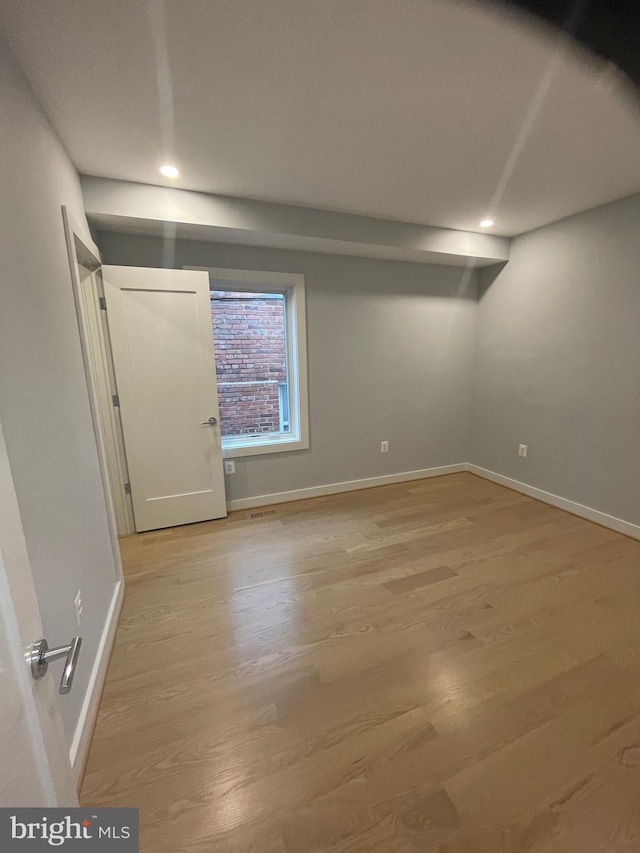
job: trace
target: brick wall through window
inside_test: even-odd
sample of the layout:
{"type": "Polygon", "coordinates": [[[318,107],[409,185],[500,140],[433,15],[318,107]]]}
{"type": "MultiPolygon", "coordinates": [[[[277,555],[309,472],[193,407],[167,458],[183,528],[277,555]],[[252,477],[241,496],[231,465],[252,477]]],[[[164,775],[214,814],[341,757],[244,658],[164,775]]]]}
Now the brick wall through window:
{"type": "Polygon", "coordinates": [[[280,411],[280,383],[286,383],[286,333],[285,300],[283,294],[222,291],[211,291],[211,305],[214,333],[216,369],[220,410],[221,436],[243,436],[280,431],[284,413],[280,411]]]}

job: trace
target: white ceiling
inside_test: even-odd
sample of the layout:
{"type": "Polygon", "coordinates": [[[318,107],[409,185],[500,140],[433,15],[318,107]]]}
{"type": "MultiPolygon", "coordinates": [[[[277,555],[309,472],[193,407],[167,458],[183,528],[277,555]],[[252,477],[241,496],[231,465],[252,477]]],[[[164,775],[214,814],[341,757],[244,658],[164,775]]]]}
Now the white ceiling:
{"type": "Polygon", "coordinates": [[[481,4],[459,0],[163,0],[11,0],[2,4],[0,21],[7,38],[81,173],[156,184],[170,184],[157,171],[162,161],[173,160],[183,171],[177,187],[325,208],[474,231],[498,193],[495,234],[514,235],[597,204],[640,191],[640,116],[607,69],[580,61],[545,30],[481,4]]]}

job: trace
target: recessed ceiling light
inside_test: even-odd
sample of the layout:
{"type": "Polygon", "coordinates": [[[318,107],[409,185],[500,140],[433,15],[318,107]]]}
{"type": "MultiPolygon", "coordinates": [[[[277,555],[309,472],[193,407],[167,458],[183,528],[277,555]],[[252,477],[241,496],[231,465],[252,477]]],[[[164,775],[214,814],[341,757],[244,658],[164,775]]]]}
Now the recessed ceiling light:
{"type": "Polygon", "coordinates": [[[483,219],[480,223],[480,227],[485,228],[489,228],[493,226],[494,224],[494,220],[490,219],[486,218],[488,219],[483,219]]]}
{"type": "Polygon", "coordinates": [[[161,174],[169,178],[177,178],[180,173],[178,169],[174,166],[170,165],[163,165],[160,169],[161,174]]]}

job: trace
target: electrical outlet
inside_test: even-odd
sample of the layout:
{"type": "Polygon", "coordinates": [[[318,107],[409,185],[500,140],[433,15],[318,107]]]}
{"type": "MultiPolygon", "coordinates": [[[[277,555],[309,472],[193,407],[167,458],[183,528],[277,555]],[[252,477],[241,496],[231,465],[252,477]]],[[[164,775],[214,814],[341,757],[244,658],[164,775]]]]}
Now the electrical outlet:
{"type": "Polygon", "coordinates": [[[81,625],[81,620],[83,609],[82,603],[81,590],[78,590],[74,600],[74,607],[76,615],[77,625],[79,628],[81,625]]]}
{"type": "Polygon", "coordinates": [[[528,449],[528,445],[522,444],[519,445],[518,455],[521,457],[527,457],[528,449]]]}
{"type": "Polygon", "coordinates": [[[236,470],[235,465],[235,460],[224,460],[224,470],[225,474],[232,475],[230,474],[235,474],[236,470]]]}
{"type": "Polygon", "coordinates": [[[388,440],[385,440],[381,441],[380,451],[381,453],[385,453],[389,451],[389,442],[388,440]]]}

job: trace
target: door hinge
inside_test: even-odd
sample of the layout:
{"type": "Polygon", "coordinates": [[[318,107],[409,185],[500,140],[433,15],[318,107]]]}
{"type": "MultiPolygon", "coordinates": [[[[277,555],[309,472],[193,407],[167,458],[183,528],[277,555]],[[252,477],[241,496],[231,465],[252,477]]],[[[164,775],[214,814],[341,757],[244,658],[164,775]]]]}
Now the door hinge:
{"type": "Polygon", "coordinates": [[[119,399],[119,395],[115,393],[112,397],[113,406],[115,407],[119,407],[120,405],[119,399]]]}
{"type": "Polygon", "coordinates": [[[100,296],[99,299],[99,303],[100,309],[106,311],[107,309],[106,299],[104,296],[100,296]]]}
{"type": "Polygon", "coordinates": [[[125,493],[129,495],[131,494],[131,488],[130,483],[125,483],[124,486],[125,493]]]}

